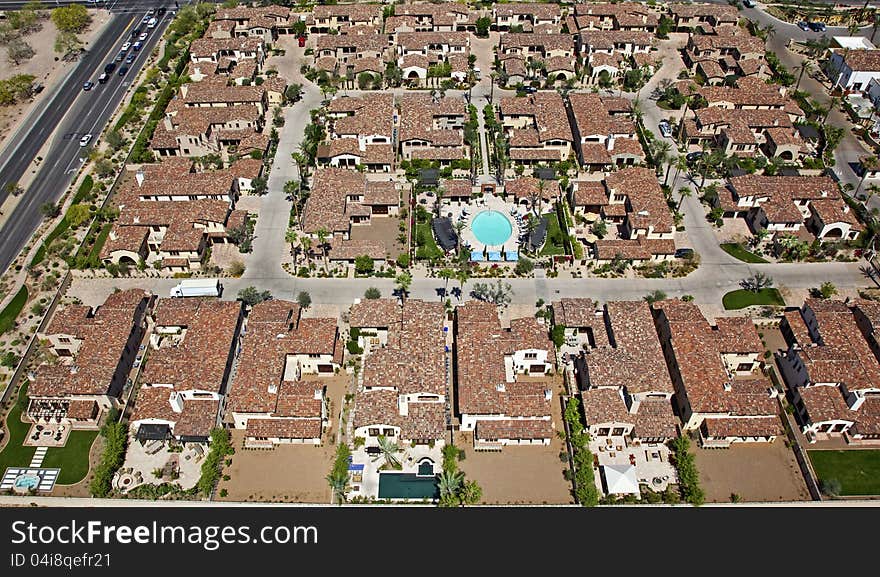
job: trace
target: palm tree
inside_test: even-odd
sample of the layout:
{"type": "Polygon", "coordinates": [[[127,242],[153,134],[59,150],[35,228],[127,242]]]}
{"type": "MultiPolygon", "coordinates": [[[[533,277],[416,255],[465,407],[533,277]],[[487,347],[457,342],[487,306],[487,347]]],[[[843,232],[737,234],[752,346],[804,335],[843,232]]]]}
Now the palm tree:
{"type": "Polygon", "coordinates": [[[296,265],[296,251],[295,246],[299,238],[298,234],[296,230],[292,228],[288,228],[285,235],[285,241],[291,245],[291,254],[294,255],[294,265],[296,265]]]}
{"type": "Polygon", "coordinates": [[[657,140],[655,146],[653,156],[654,156],[653,160],[657,167],[662,171],[662,167],[669,159],[669,153],[671,149],[671,143],[664,140],[657,140]]]}
{"type": "Polygon", "coordinates": [[[455,277],[455,271],[447,267],[442,269],[438,272],[438,276],[443,279],[444,279],[445,283],[444,288],[444,296],[446,293],[448,288],[448,284],[451,279],[455,277]]]}
{"type": "Polygon", "coordinates": [[[457,250],[460,250],[461,244],[461,236],[462,232],[466,226],[465,222],[462,220],[457,220],[454,225],[456,233],[457,250]]]}
{"type": "Polygon", "coordinates": [[[328,272],[327,251],[327,240],[329,236],[329,231],[322,227],[316,232],[320,246],[322,250],[322,254],[324,263],[325,273],[328,272]]]}
{"type": "Polygon", "coordinates": [[[311,255],[312,239],[308,236],[303,236],[299,241],[300,247],[303,253],[306,258],[306,265],[308,265],[310,261],[311,255]]]}
{"type": "Polygon", "coordinates": [[[664,186],[668,186],[668,178],[672,167],[674,166],[678,167],[680,156],[671,156],[667,158],[668,162],[666,169],[666,172],[664,180],[664,186]]]}
{"type": "Polygon", "coordinates": [[[800,70],[798,77],[797,84],[796,82],[795,92],[798,91],[799,87],[802,77],[805,72],[809,73],[812,72],[812,65],[811,60],[805,59],[799,68],[800,70]]]}
{"type": "Polygon", "coordinates": [[[876,184],[872,184],[867,187],[866,191],[867,191],[868,195],[865,200],[866,203],[872,196],[876,194],[880,194],[880,187],[876,184]]]}
{"type": "Polygon", "coordinates": [[[682,204],[685,198],[692,196],[692,190],[688,187],[683,187],[679,189],[679,193],[680,197],[678,203],[676,207],[676,212],[679,212],[682,204]]]}
{"type": "Polygon", "coordinates": [[[677,181],[679,174],[683,171],[687,171],[688,167],[688,164],[686,156],[679,156],[676,162],[676,170],[675,175],[673,179],[673,185],[677,181]]]}
{"type": "Polygon", "coordinates": [[[709,147],[708,142],[704,140],[701,144],[701,150],[702,154],[700,158],[701,164],[701,180],[700,189],[704,186],[706,177],[706,173],[708,166],[708,161],[709,159],[707,153],[709,147]]]}
{"type": "Polygon", "coordinates": [[[340,504],[347,501],[346,492],[350,479],[350,474],[342,474],[330,473],[325,478],[331,488],[335,501],[340,504]]]}
{"type": "Polygon", "coordinates": [[[401,463],[397,455],[403,451],[399,445],[395,442],[390,440],[383,435],[380,435],[377,439],[381,455],[385,460],[385,464],[390,467],[395,469],[400,467],[401,463]]]}
{"type": "Polygon", "coordinates": [[[405,301],[408,291],[412,283],[412,275],[405,271],[398,275],[395,279],[395,284],[397,288],[400,292],[401,302],[405,301]]]}
{"type": "Polygon", "coordinates": [[[459,471],[450,471],[444,470],[438,477],[438,487],[440,495],[440,503],[443,505],[451,506],[457,503],[457,498],[459,491],[463,488],[464,482],[464,474],[459,471]]]}
{"type": "Polygon", "coordinates": [[[463,294],[463,290],[464,284],[468,281],[471,275],[466,265],[462,267],[457,270],[455,277],[459,284],[460,294],[463,294]]]}

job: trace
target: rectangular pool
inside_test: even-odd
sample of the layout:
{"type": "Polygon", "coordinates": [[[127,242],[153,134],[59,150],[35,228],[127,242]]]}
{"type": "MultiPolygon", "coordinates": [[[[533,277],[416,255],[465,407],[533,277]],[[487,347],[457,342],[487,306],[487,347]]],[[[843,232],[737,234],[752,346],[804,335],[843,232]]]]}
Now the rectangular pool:
{"type": "Polygon", "coordinates": [[[381,472],[379,479],[378,499],[439,499],[439,490],[436,476],[426,477],[410,473],[393,473],[381,472]]]}

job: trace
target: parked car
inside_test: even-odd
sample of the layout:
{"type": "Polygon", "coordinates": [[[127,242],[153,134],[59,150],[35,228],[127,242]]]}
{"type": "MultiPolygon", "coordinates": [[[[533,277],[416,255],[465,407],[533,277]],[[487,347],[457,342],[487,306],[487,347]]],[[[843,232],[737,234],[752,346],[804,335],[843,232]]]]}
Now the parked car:
{"type": "Polygon", "coordinates": [[[84,91],[88,91],[90,90],[94,87],[94,83],[90,81],[86,81],[83,85],[83,89],[84,91]]]}
{"type": "Polygon", "coordinates": [[[826,30],[826,24],[823,22],[812,22],[808,25],[812,31],[819,32],[825,32],[826,30]]]}
{"type": "Polygon", "coordinates": [[[523,87],[523,91],[526,93],[531,94],[537,92],[537,88],[531,85],[523,87]]]}
{"type": "Polygon", "coordinates": [[[661,134],[665,138],[670,138],[672,135],[672,131],[671,126],[667,120],[661,120],[658,125],[658,128],[661,134]]]}
{"type": "Polygon", "coordinates": [[[797,23],[797,25],[801,30],[806,31],[810,31],[811,29],[811,25],[809,22],[805,21],[801,21],[797,23]]]}
{"type": "Polygon", "coordinates": [[[90,141],[92,138],[92,134],[89,133],[81,137],[79,144],[82,147],[87,146],[90,141]]]}
{"type": "Polygon", "coordinates": [[[689,163],[693,163],[697,161],[702,157],[703,153],[702,151],[693,151],[695,152],[688,153],[686,156],[686,161],[689,163]]]}
{"type": "Polygon", "coordinates": [[[694,252],[692,248],[679,248],[675,250],[674,257],[677,258],[688,258],[692,256],[694,252]]]}

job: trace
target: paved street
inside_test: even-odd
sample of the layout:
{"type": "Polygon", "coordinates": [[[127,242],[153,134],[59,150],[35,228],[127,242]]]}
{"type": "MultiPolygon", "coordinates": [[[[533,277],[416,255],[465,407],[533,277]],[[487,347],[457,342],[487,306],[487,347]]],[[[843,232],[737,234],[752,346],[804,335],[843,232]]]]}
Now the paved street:
{"type": "Polygon", "coordinates": [[[0,232],[0,271],[5,271],[42,221],[40,206],[58,199],[75,176],[82,163],[83,148],[79,146],[79,138],[85,134],[93,134],[96,139],[117,108],[170,21],[169,15],[165,15],[150,35],[124,79],[113,73],[106,85],[99,85],[89,92],[84,92],[81,87],[86,80],[94,81],[122,44],[129,39],[128,31],[139,22],[146,10],[129,14],[114,14],[101,36],[72,68],[70,73],[59,83],[45,106],[35,112],[35,116],[24,123],[19,133],[9,142],[0,159],[0,204],[8,196],[5,188],[8,183],[17,183],[49,138],[51,146],[40,166],[36,175],[0,232]]]}

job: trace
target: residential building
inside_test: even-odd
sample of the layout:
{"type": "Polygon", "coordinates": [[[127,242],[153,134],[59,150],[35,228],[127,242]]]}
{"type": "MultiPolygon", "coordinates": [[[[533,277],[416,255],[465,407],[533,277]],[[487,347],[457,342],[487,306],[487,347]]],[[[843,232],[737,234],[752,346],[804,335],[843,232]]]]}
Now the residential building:
{"type": "Polygon", "coordinates": [[[447,427],[447,390],[448,374],[446,350],[447,337],[446,312],[442,303],[407,299],[402,305],[395,299],[364,300],[353,305],[350,312],[350,327],[358,330],[365,349],[363,372],[358,386],[353,417],[355,436],[363,438],[367,447],[378,446],[380,436],[404,443],[431,445],[444,443],[447,427]]]}
{"type": "Polygon", "coordinates": [[[515,444],[532,445],[548,445],[555,432],[551,416],[551,405],[554,401],[551,383],[547,379],[533,379],[552,372],[554,348],[548,336],[548,328],[534,317],[512,319],[509,330],[501,327],[497,305],[479,301],[469,301],[456,308],[455,341],[455,355],[457,412],[461,420],[461,431],[474,431],[474,446],[479,450],[499,450],[505,445],[515,444]]]}
{"type": "Polygon", "coordinates": [[[343,350],[335,318],[303,318],[300,305],[292,302],[276,299],[256,304],[248,314],[236,374],[229,393],[228,411],[235,428],[245,430],[245,445],[249,447],[272,447],[279,444],[321,444],[323,432],[331,422],[324,378],[335,374],[342,365],[343,350]]]}
{"type": "Polygon", "coordinates": [[[539,163],[553,163],[568,159],[572,151],[573,137],[562,97],[556,92],[538,92],[522,98],[502,97],[498,109],[499,119],[508,138],[510,146],[509,156],[512,163],[516,164],[531,165],[539,163]]]}
{"type": "Polygon", "coordinates": [[[172,439],[182,442],[208,442],[212,430],[220,425],[223,413],[228,382],[239,342],[239,334],[242,318],[242,303],[238,301],[181,298],[177,299],[160,299],[153,315],[154,328],[139,380],[140,384],[130,420],[131,435],[142,441],[172,439]]]}
{"type": "Polygon", "coordinates": [[[645,155],[637,136],[634,122],[626,115],[614,114],[608,109],[617,106],[617,99],[603,98],[594,93],[571,93],[568,95],[570,120],[574,136],[575,146],[581,165],[592,171],[602,171],[614,166],[622,166],[644,163],[645,155]]]}
{"type": "Polygon", "coordinates": [[[698,430],[702,445],[709,447],[725,447],[735,442],[771,442],[783,431],[778,416],[777,391],[763,374],[761,355],[764,349],[753,322],[748,317],[727,317],[716,319],[714,326],[709,324],[696,304],[677,300],[667,300],[653,304],[656,327],[674,388],[674,399],[684,430],[698,430]]]}
{"type": "Polygon", "coordinates": [[[61,423],[76,429],[96,429],[107,412],[118,407],[140,344],[148,329],[146,318],[155,301],[155,296],[138,288],[111,293],[97,309],[83,305],[64,305],[55,312],[50,323],[36,337],[42,341],[48,341],[50,350],[57,358],[57,362],[40,364],[34,371],[27,393],[28,403],[23,416],[33,423],[61,423]]]}

